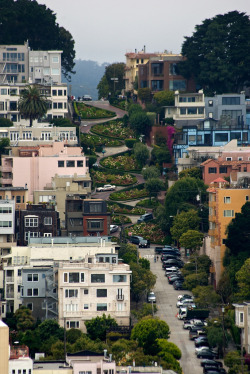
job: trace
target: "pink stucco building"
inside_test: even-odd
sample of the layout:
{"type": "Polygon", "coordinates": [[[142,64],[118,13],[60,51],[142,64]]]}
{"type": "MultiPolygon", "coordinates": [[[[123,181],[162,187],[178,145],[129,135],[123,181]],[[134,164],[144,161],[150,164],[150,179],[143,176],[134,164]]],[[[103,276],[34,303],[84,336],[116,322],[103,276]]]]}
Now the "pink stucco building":
{"type": "Polygon", "coordinates": [[[79,175],[84,176],[88,175],[89,171],[87,164],[87,160],[80,147],[68,147],[62,142],[55,142],[50,145],[43,145],[31,147],[13,147],[10,156],[2,155],[2,165],[0,168],[2,175],[0,182],[3,187],[23,187],[28,188],[29,194],[29,200],[33,202],[33,192],[36,190],[43,190],[46,186],[51,184],[51,178],[57,174],[59,176],[68,176],[76,174],[79,175]]]}

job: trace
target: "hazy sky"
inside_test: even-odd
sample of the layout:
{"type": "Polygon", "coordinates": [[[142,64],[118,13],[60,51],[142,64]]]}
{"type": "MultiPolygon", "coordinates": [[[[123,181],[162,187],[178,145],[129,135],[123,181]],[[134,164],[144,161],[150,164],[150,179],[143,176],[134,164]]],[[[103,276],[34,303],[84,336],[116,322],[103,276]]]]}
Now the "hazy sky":
{"type": "Polygon", "coordinates": [[[180,53],[182,44],[185,36],[191,36],[194,30],[195,25],[200,24],[204,19],[236,10],[250,14],[250,0],[152,0],[70,0],[37,0],[39,4],[44,4],[57,14],[57,22],[71,33],[75,41],[76,59],[92,60],[100,62],[125,62],[125,53],[137,50],[142,50],[145,44],[147,52],[162,52],[166,50],[176,53],[180,53]]]}

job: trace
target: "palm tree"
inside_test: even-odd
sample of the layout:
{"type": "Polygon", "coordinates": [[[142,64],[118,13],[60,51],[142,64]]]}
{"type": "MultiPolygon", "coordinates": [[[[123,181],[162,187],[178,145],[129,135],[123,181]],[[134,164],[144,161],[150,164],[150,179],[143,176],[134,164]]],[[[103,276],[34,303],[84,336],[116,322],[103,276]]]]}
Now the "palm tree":
{"type": "Polygon", "coordinates": [[[20,112],[20,114],[24,116],[25,119],[29,119],[30,121],[30,127],[32,127],[32,124],[33,120],[43,116],[47,112],[48,108],[48,101],[45,97],[41,95],[37,87],[38,86],[29,86],[23,90],[20,95],[20,98],[18,104],[18,108],[20,112]]]}

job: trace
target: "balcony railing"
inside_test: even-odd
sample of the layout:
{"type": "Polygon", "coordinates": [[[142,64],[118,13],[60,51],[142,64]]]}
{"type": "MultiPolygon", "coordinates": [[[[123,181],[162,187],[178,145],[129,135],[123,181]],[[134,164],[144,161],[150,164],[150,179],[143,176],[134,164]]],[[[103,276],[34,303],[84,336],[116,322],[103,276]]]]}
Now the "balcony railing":
{"type": "Polygon", "coordinates": [[[124,301],[124,295],[116,295],[117,302],[118,301],[124,301]]]}
{"type": "Polygon", "coordinates": [[[1,179],[0,177],[0,183],[4,185],[9,184],[7,185],[12,185],[12,178],[6,178],[2,177],[1,179]]]}
{"type": "Polygon", "coordinates": [[[5,279],[6,283],[14,283],[14,277],[9,277],[8,275],[5,279]]]}
{"type": "Polygon", "coordinates": [[[14,298],[14,292],[13,291],[9,292],[11,291],[8,292],[7,290],[6,294],[6,298],[14,298]]]}

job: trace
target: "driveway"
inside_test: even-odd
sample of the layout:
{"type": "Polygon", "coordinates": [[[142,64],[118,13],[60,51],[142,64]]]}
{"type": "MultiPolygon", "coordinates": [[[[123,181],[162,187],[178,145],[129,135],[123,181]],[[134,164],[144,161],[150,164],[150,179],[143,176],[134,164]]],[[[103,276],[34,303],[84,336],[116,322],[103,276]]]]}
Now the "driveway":
{"type": "MultiPolygon", "coordinates": [[[[160,259],[155,263],[154,260],[154,249],[140,249],[141,256],[150,260],[151,268],[152,272],[158,276],[154,290],[156,296],[158,312],[156,314],[159,318],[165,321],[169,325],[171,333],[169,341],[171,341],[179,347],[182,353],[182,357],[180,363],[184,374],[202,374],[202,368],[200,365],[200,360],[196,358],[195,351],[194,342],[189,339],[187,330],[184,330],[182,326],[183,322],[177,319],[176,315],[178,310],[176,307],[177,296],[184,292],[174,290],[173,286],[169,284],[165,276],[160,259]]],[[[185,293],[189,293],[187,290],[185,293]]]]}

